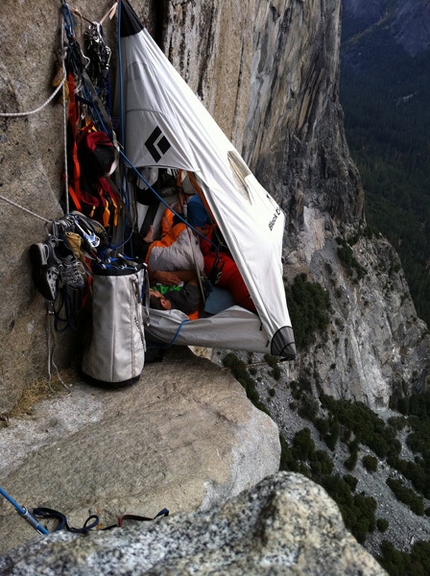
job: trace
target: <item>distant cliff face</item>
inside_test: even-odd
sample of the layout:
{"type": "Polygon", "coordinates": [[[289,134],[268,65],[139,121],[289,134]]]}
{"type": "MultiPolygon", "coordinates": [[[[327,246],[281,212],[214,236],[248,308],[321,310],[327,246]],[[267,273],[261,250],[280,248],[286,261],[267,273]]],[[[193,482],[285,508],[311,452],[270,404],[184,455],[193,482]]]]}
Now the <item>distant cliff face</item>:
{"type": "MultiPolygon", "coordinates": [[[[350,159],[343,129],[343,115],[338,99],[340,24],[341,0],[288,0],[224,2],[220,0],[165,2],[154,7],[136,0],[131,3],[162,46],[168,57],[200,97],[263,183],[278,200],[287,214],[284,255],[286,276],[289,280],[303,271],[329,291],[332,311],[329,331],[291,365],[291,379],[306,379],[314,389],[385,405],[394,386],[422,386],[429,370],[424,359],[429,356],[423,323],[418,322],[395,254],[383,239],[359,237],[365,227],[364,200],[358,172],[350,159]],[[362,280],[350,276],[337,256],[337,237],[350,241],[354,256],[368,271],[362,280]]],[[[30,378],[46,373],[47,342],[44,304],[32,287],[27,246],[44,238],[43,223],[2,203],[0,207],[1,231],[1,285],[5,306],[1,312],[2,364],[4,378],[0,386],[2,402],[0,412],[11,407],[30,378]],[[26,230],[18,238],[15,230],[26,230]]],[[[26,18],[11,0],[0,4],[1,50],[0,84],[1,102],[5,109],[35,109],[49,94],[58,37],[58,5],[53,0],[42,10],[35,0],[25,3],[26,18]]],[[[26,119],[1,119],[3,179],[2,193],[49,219],[61,214],[59,204],[61,163],[62,107],[49,106],[42,114],[26,119]]],[[[110,6],[79,0],[74,5],[92,19],[101,17],[110,6]]],[[[58,335],[57,363],[66,357],[68,340],[58,335]]],[[[112,39],[114,25],[108,22],[106,28],[112,39]]]]}
{"type": "Polygon", "coordinates": [[[356,21],[359,26],[366,27],[371,26],[382,19],[389,3],[389,0],[373,0],[370,2],[366,2],[363,0],[342,0],[342,5],[345,15],[356,21]]]}
{"type": "MultiPolygon", "coordinates": [[[[200,96],[264,184],[282,205],[288,216],[285,240],[285,275],[290,281],[297,273],[306,272],[310,280],[320,283],[330,294],[331,309],[329,331],[291,365],[290,377],[306,383],[314,390],[365,401],[373,407],[386,406],[392,392],[424,387],[427,379],[429,342],[424,323],[418,320],[396,253],[382,237],[365,237],[364,197],[358,172],[350,158],[343,130],[343,115],[338,99],[339,54],[341,6],[338,0],[321,1],[310,4],[286,0],[275,2],[247,2],[239,8],[213,2],[201,9],[193,2],[170,5],[163,17],[164,28],[163,45],[170,58],[200,96]],[[338,237],[348,240],[354,258],[367,271],[359,281],[338,257],[338,237]],[[232,29],[240,30],[240,34],[232,35],[232,29]],[[182,30],[187,30],[185,43],[182,30]],[[225,43],[233,36],[233,44],[225,43]]],[[[384,2],[373,5],[375,18],[384,12],[384,2]]],[[[360,13],[365,9],[357,1],[354,8],[360,13]]]]}
{"type": "MultiPolygon", "coordinates": [[[[310,190],[323,211],[345,230],[363,217],[363,200],[357,172],[349,158],[343,132],[342,112],[337,99],[338,86],[340,29],[340,0],[319,1],[310,3],[287,0],[267,2],[224,3],[213,0],[202,5],[198,2],[172,3],[164,14],[163,48],[176,67],[199,95],[259,177],[292,216],[290,220],[291,232],[303,223],[303,197],[310,190]]],[[[287,235],[287,247],[291,242],[291,235],[287,235]]]]}
{"type": "Polygon", "coordinates": [[[345,14],[348,21],[348,26],[354,27],[357,32],[362,31],[376,24],[381,25],[388,29],[399,44],[412,56],[420,53],[429,48],[430,10],[430,4],[425,0],[410,0],[390,2],[386,0],[375,0],[371,2],[364,0],[342,0],[345,14]]]}
{"type": "Polygon", "coordinates": [[[420,0],[415,2],[399,2],[393,25],[394,34],[396,39],[405,49],[409,54],[413,56],[422,52],[428,49],[430,45],[429,35],[430,23],[430,4],[425,0],[420,0]]]}
{"type": "MultiPolygon", "coordinates": [[[[306,383],[315,390],[364,401],[373,407],[386,406],[393,391],[424,388],[427,379],[429,342],[424,323],[418,320],[396,253],[382,237],[365,237],[364,197],[358,172],[350,158],[343,130],[343,115],[338,99],[339,54],[341,6],[338,0],[305,3],[285,0],[276,2],[247,2],[240,7],[207,2],[202,10],[197,3],[172,3],[163,16],[163,46],[171,59],[197,92],[242,153],[259,178],[281,204],[288,216],[285,240],[285,275],[290,281],[297,273],[306,272],[311,281],[319,282],[330,294],[331,309],[329,331],[291,365],[290,377],[306,383]],[[359,281],[338,257],[338,237],[348,240],[355,260],[367,271],[359,281]]],[[[374,3],[375,17],[384,11],[383,3],[374,3]]]]}

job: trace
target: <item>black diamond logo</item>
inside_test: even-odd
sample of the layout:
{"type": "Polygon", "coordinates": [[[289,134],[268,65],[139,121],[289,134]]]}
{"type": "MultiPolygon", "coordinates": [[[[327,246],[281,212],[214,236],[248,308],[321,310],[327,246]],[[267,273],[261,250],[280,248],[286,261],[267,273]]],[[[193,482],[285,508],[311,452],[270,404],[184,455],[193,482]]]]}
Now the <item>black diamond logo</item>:
{"type": "Polygon", "coordinates": [[[153,158],[155,162],[159,162],[163,155],[170,149],[171,145],[167,139],[163,134],[160,128],[157,126],[153,131],[146,141],[145,145],[153,158]]]}

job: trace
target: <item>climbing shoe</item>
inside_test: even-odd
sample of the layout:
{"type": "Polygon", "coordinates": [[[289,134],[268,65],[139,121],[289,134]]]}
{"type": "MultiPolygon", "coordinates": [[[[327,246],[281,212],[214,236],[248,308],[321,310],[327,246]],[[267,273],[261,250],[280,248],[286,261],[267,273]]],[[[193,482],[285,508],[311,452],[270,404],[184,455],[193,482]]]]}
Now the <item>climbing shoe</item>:
{"type": "Polygon", "coordinates": [[[37,289],[44,298],[48,300],[55,301],[57,294],[57,288],[59,273],[58,264],[58,260],[55,255],[54,248],[54,243],[49,239],[44,243],[31,244],[30,249],[30,256],[33,268],[33,279],[37,289]]]}
{"type": "Polygon", "coordinates": [[[85,287],[85,272],[81,263],[78,263],[72,251],[62,240],[51,236],[43,243],[32,244],[30,247],[30,256],[33,268],[33,279],[38,290],[45,299],[55,301],[57,295],[59,281],[71,288],[78,289],[85,287]]]}

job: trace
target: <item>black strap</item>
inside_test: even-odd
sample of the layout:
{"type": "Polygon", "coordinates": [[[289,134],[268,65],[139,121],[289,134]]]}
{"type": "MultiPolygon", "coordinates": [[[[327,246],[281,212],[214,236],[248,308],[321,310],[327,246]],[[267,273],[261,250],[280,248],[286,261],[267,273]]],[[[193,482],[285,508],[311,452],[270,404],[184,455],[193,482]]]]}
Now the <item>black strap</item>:
{"type": "Polygon", "coordinates": [[[169,509],[164,508],[156,514],[153,518],[142,516],[131,514],[123,514],[119,519],[117,524],[109,526],[102,530],[108,530],[117,527],[122,527],[124,520],[147,521],[152,521],[161,516],[167,517],[169,514],[169,509]]]}
{"type": "Polygon", "coordinates": [[[153,195],[152,194],[148,204],[148,208],[141,226],[139,234],[143,237],[145,237],[154,221],[156,215],[160,204],[160,200],[153,195]]]}
{"type": "MultiPolygon", "coordinates": [[[[53,519],[58,520],[59,524],[54,530],[54,533],[63,529],[73,533],[83,534],[96,527],[100,521],[98,515],[93,515],[89,516],[81,528],[72,527],[68,524],[66,516],[60,512],[49,508],[40,507],[33,509],[33,514],[36,518],[53,519]]],[[[115,524],[101,529],[104,530],[108,530],[117,527],[122,527],[124,520],[152,521],[161,516],[167,517],[169,514],[169,509],[164,508],[152,518],[130,514],[125,514],[120,517],[117,524],[115,524]]]]}
{"type": "Polygon", "coordinates": [[[54,532],[64,529],[70,532],[75,533],[85,533],[94,528],[99,524],[99,518],[97,515],[93,515],[89,516],[82,527],[83,528],[77,528],[69,526],[67,519],[65,515],[55,510],[48,508],[40,507],[33,510],[33,514],[35,517],[49,519],[55,519],[59,521],[58,526],[54,530],[54,532]],[[93,521],[90,523],[91,519],[93,521]]]}
{"type": "Polygon", "coordinates": [[[81,310],[82,298],[82,290],[69,289],[69,286],[63,285],[58,291],[58,295],[57,304],[54,308],[54,326],[56,331],[60,332],[64,332],[69,329],[75,331],[77,330],[79,326],[77,316],[81,310]]]}
{"type": "Polygon", "coordinates": [[[169,510],[165,508],[164,508],[156,514],[157,515],[152,518],[131,514],[125,514],[120,517],[118,522],[118,526],[122,526],[123,521],[126,520],[147,521],[152,521],[159,517],[163,516],[166,517],[169,515],[169,510]]]}

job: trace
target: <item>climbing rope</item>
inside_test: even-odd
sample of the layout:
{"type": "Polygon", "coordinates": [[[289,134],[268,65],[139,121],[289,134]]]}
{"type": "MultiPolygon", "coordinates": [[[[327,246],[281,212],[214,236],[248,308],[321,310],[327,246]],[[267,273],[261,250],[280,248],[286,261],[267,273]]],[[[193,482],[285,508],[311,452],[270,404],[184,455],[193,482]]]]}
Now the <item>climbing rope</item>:
{"type": "Polygon", "coordinates": [[[35,530],[41,534],[47,534],[49,533],[47,529],[39,523],[37,519],[24,507],[19,505],[5,490],[0,487],[0,493],[8,502],[14,506],[19,515],[23,517],[35,530]]]}
{"type": "MultiPolygon", "coordinates": [[[[50,533],[46,527],[39,523],[38,518],[49,519],[54,519],[58,521],[58,526],[53,530],[56,532],[63,529],[76,534],[84,534],[99,525],[100,521],[98,516],[94,514],[90,515],[81,528],[77,528],[70,526],[65,515],[58,511],[48,508],[42,507],[34,508],[32,513],[26,508],[22,506],[9,495],[4,489],[0,487],[0,495],[4,497],[16,510],[20,516],[24,518],[39,534],[46,535],[50,533]]],[[[118,520],[116,524],[100,529],[109,530],[116,527],[123,527],[123,520],[153,521],[160,517],[165,517],[169,516],[169,510],[163,507],[153,518],[149,517],[132,514],[123,514],[118,520]]]]}
{"type": "Polygon", "coordinates": [[[51,221],[39,215],[32,211],[13,201],[1,195],[0,194],[0,199],[12,205],[21,210],[26,212],[31,215],[47,223],[50,223],[51,221]]]}
{"type": "Polygon", "coordinates": [[[55,317],[54,304],[51,300],[47,304],[47,332],[48,354],[48,381],[51,391],[53,391],[51,386],[52,376],[52,367],[56,368],[55,369],[56,373],[58,379],[66,390],[68,390],[69,394],[71,393],[71,388],[64,381],[61,377],[59,370],[54,360],[55,344],[55,317]]]}
{"type": "MultiPolygon", "coordinates": [[[[69,211],[69,195],[68,191],[69,181],[68,165],[67,148],[67,128],[68,116],[67,93],[67,85],[65,81],[63,81],[62,85],[63,89],[62,98],[63,96],[63,138],[64,158],[65,180],[65,188],[66,212],[68,215],[69,211]]],[[[63,50],[62,63],[62,72],[64,80],[67,77],[66,62],[66,52],[67,51],[63,50]]],[[[61,26],[61,46],[64,47],[64,28],[65,27],[61,26]]]]}
{"type": "Polygon", "coordinates": [[[63,76],[59,84],[56,88],[52,95],[48,98],[49,99],[36,109],[31,111],[25,112],[0,112],[0,117],[23,117],[35,114],[39,112],[45,108],[55,97],[62,88],[67,77],[63,76]]]}

